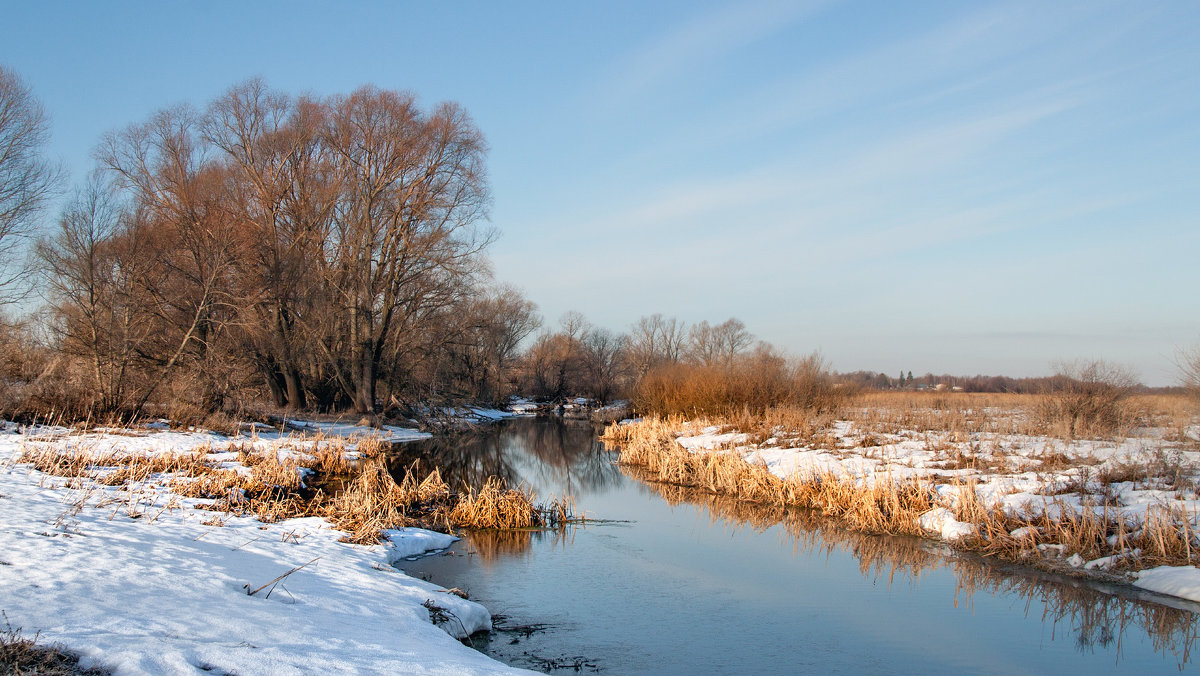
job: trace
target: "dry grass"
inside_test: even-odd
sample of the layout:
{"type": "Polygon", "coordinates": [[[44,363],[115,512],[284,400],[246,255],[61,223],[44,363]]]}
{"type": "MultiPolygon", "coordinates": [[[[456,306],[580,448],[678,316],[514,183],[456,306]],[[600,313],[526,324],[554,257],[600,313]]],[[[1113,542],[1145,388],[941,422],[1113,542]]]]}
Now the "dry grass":
{"type": "Polygon", "coordinates": [[[450,515],[451,521],[472,528],[486,529],[529,528],[538,525],[537,512],[533,505],[531,496],[521,491],[507,488],[502,480],[497,477],[490,477],[481,489],[468,488],[458,501],[450,515]]]}
{"type": "Polygon", "coordinates": [[[182,497],[209,499],[196,508],[239,515],[252,514],[265,523],[306,516],[321,516],[346,533],[345,541],[362,544],[380,542],[383,530],[416,525],[446,531],[456,528],[484,529],[557,528],[575,520],[570,498],[555,499],[546,505],[538,505],[527,491],[508,488],[499,478],[491,477],[481,489],[451,490],[437,469],[420,478],[410,469],[399,484],[390,476],[380,448],[358,446],[362,460],[346,461],[343,445],[333,443],[322,447],[301,463],[294,455],[272,451],[254,451],[246,446],[237,449],[240,462],[250,469],[249,474],[221,467],[205,458],[205,453],[143,455],[131,453],[62,450],[39,444],[26,446],[15,459],[49,475],[69,478],[74,486],[86,479],[107,486],[123,486],[128,493],[130,516],[138,516],[139,493],[150,481],[161,483],[182,497]],[[341,487],[330,495],[322,488],[310,488],[302,479],[301,467],[312,473],[310,484],[341,487]]]}
{"type": "MultiPolygon", "coordinates": [[[[957,547],[1045,568],[1066,569],[1059,555],[1076,554],[1089,561],[1109,556],[1112,570],[1140,569],[1160,565],[1200,565],[1199,540],[1191,527],[1191,516],[1181,507],[1152,509],[1143,524],[1124,513],[1108,493],[1114,481],[1171,482],[1178,488],[1192,474],[1179,457],[1166,454],[1136,466],[1107,465],[1100,473],[1089,470],[1088,460],[1049,452],[1039,459],[1045,468],[1076,468],[1074,483],[1061,486],[1046,485],[1044,495],[1081,495],[1086,503],[1078,511],[1060,497],[1054,497],[1038,512],[1014,516],[999,506],[982,504],[972,479],[956,486],[955,519],[976,525],[977,536],[959,541],[957,547]]],[[[651,419],[606,429],[604,440],[619,447],[621,464],[639,467],[645,480],[687,487],[766,506],[805,508],[836,519],[856,532],[924,535],[918,517],[942,503],[930,478],[900,479],[878,474],[873,481],[844,476],[828,470],[799,473],[784,479],[772,475],[764,465],[748,463],[737,451],[690,452],[675,441],[686,429],[680,419],[651,419]]],[[[978,464],[974,456],[962,455],[960,466],[1003,466],[1003,461],[992,458],[978,464]]]]}
{"type": "Polygon", "coordinates": [[[1044,425],[1049,434],[1066,439],[1089,438],[1112,438],[1124,435],[1139,422],[1135,410],[1128,401],[1137,383],[1136,378],[1124,368],[1101,361],[1068,363],[1060,366],[1047,392],[1039,398],[1033,410],[1036,419],[1044,425]]]}
{"type": "Polygon", "coordinates": [[[887,481],[865,482],[828,472],[811,473],[782,479],[770,473],[765,465],[747,463],[739,454],[732,452],[713,452],[693,453],[675,443],[677,431],[670,423],[650,420],[604,436],[605,442],[626,441],[618,443],[621,463],[643,468],[648,478],[654,481],[694,488],[761,504],[806,508],[830,516],[839,517],[856,530],[873,533],[916,534],[921,533],[917,520],[920,514],[932,508],[933,490],[928,481],[887,481]]]}
{"type": "Polygon", "coordinates": [[[870,392],[859,395],[845,409],[846,416],[860,433],[892,436],[915,432],[929,433],[937,432],[954,441],[962,441],[983,434],[1036,434],[1040,428],[1030,420],[1029,407],[1033,400],[1031,395],[924,391],[905,391],[901,392],[870,392]]]}
{"type": "Polygon", "coordinates": [[[36,634],[31,638],[24,637],[20,628],[14,629],[6,618],[4,630],[0,630],[0,674],[40,676],[104,676],[112,672],[96,667],[85,669],[79,667],[79,657],[61,646],[54,644],[47,645],[39,643],[40,634],[36,634]]]}

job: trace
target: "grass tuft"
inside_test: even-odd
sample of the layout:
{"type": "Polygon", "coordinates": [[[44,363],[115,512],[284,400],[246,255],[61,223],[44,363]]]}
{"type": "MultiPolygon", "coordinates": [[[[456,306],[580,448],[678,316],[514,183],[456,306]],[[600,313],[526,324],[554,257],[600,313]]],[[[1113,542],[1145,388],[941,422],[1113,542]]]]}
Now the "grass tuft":
{"type": "Polygon", "coordinates": [[[56,644],[43,644],[39,642],[40,634],[36,634],[31,638],[23,636],[20,628],[14,628],[5,617],[5,629],[0,630],[0,674],[27,674],[33,676],[106,676],[113,672],[97,667],[81,668],[79,656],[56,644]]]}

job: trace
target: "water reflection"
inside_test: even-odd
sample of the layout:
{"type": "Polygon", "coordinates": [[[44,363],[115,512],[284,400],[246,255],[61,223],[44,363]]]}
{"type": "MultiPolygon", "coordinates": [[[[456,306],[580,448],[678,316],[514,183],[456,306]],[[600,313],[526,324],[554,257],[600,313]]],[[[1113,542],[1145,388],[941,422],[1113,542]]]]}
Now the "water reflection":
{"type": "Polygon", "coordinates": [[[419,475],[440,467],[443,478],[453,486],[466,485],[479,488],[489,476],[500,476],[512,486],[525,484],[541,495],[566,493],[577,497],[604,491],[621,479],[620,472],[597,440],[595,430],[591,423],[553,420],[518,420],[507,425],[503,433],[470,433],[397,444],[388,455],[389,472],[399,481],[415,462],[419,475]]]}
{"type": "Polygon", "coordinates": [[[639,468],[617,467],[587,425],[538,419],[512,422],[493,433],[407,444],[390,458],[393,475],[416,463],[427,470],[438,466],[448,481],[479,486],[489,474],[503,476],[513,485],[524,483],[542,496],[569,492],[591,517],[629,519],[618,523],[592,523],[560,531],[473,532],[455,548],[459,556],[433,557],[404,565],[406,571],[462,588],[519,626],[549,626],[547,631],[491,642],[486,651],[510,663],[542,668],[530,655],[571,658],[581,651],[618,673],[724,673],[741,670],[868,670],[981,671],[1110,670],[1187,665],[1200,631],[1200,605],[1161,597],[1130,588],[1000,566],[920,538],[873,536],[849,531],[811,512],[742,502],[693,489],[648,482],[639,468]],[[719,619],[686,623],[684,634],[664,630],[683,617],[719,619]],[[807,649],[802,666],[791,648],[796,636],[805,636],[807,649]],[[1062,647],[1030,644],[1040,632],[1062,647]],[[945,636],[941,644],[927,644],[929,635],[945,636]],[[855,591],[860,579],[868,581],[862,594],[855,591]]]}
{"type": "Polygon", "coordinates": [[[734,531],[749,528],[759,532],[781,525],[795,554],[827,556],[836,551],[848,552],[857,560],[861,575],[890,587],[898,581],[915,587],[924,573],[943,568],[951,570],[957,582],[953,606],[970,606],[975,595],[1013,595],[1024,601],[1026,618],[1040,611],[1040,620],[1051,627],[1053,641],[1061,628],[1071,635],[1079,652],[1094,652],[1098,647],[1115,651],[1119,660],[1123,640],[1132,632],[1144,632],[1159,655],[1173,657],[1182,671],[1200,634],[1200,604],[1145,593],[1123,586],[1032,571],[983,561],[972,555],[953,553],[938,543],[911,537],[867,535],[841,528],[832,521],[813,512],[744,502],[694,489],[653,482],[640,467],[621,467],[621,471],[638,480],[644,491],[655,493],[670,505],[689,504],[704,507],[713,523],[734,531]]]}
{"type": "Polygon", "coordinates": [[[524,558],[533,550],[534,546],[563,547],[569,546],[574,538],[576,526],[569,525],[559,529],[522,529],[498,531],[494,530],[471,531],[465,534],[473,554],[477,555],[485,566],[492,564],[501,559],[524,558]]]}

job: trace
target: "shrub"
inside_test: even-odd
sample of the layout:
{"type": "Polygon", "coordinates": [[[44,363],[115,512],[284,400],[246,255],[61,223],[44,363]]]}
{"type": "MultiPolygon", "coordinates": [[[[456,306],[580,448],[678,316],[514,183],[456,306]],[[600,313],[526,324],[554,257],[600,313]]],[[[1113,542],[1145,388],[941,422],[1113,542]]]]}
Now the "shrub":
{"type": "Polygon", "coordinates": [[[788,359],[765,346],[739,357],[727,365],[674,364],[651,369],[639,384],[634,395],[634,407],[642,414],[663,416],[680,415],[694,417],[708,416],[759,415],[774,407],[787,406],[818,412],[837,410],[850,394],[832,381],[823,359],[817,353],[798,359],[788,359]]]}
{"type": "Polygon", "coordinates": [[[1067,439],[1093,437],[1110,437],[1133,424],[1135,415],[1126,401],[1138,383],[1130,371],[1123,367],[1100,360],[1059,364],[1047,390],[1035,407],[1036,418],[1053,434],[1067,439]]]}

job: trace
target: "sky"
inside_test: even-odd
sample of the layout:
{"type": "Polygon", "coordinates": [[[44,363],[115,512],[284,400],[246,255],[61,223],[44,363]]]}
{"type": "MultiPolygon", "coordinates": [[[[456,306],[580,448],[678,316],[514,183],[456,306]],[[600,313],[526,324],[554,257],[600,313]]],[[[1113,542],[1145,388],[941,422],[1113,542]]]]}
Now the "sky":
{"type": "Polygon", "coordinates": [[[255,76],[283,91],[321,95],[346,93],[364,84],[414,91],[426,106],[449,99],[463,104],[488,139],[493,225],[501,235],[489,250],[496,279],[522,289],[552,327],[569,310],[617,332],[652,313],[714,323],[736,316],[757,337],[798,355],[818,350],[840,371],[1045,375],[1060,361],[1103,359],[1127,366],[1150,386],[1176,383],[1178,351],[1200,343],[1200,2],[820,2],[741,1],[465,2],[9,2],[0,7],[0,61],[30,84],[52,118],[50,155],[62,161],[75,184],[83,181],[100,137],[183,101],[201,107],[233,85],[255,76]]]}

